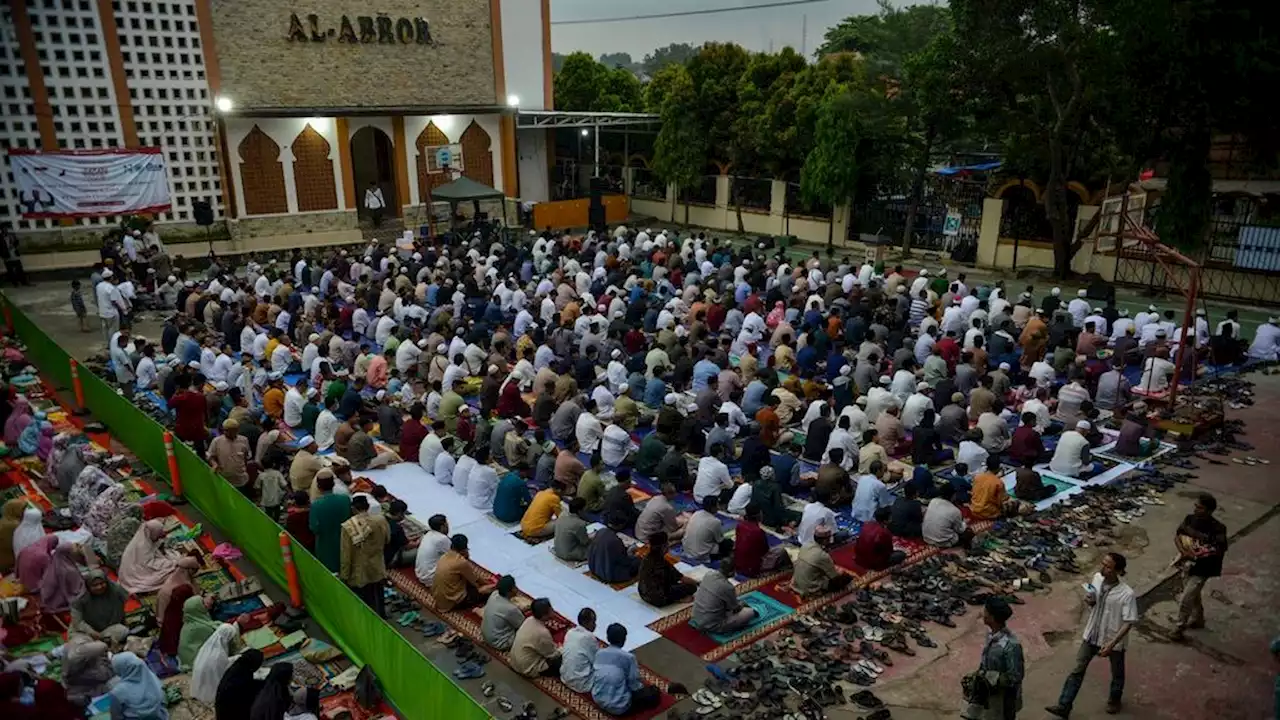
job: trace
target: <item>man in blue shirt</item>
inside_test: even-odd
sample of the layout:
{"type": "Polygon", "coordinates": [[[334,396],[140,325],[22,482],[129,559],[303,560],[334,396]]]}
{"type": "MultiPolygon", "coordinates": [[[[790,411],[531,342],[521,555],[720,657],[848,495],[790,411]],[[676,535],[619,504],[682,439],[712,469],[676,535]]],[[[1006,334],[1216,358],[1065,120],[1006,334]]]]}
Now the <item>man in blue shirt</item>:
{"type": "MultiPolygon", "coordinates": [[[[694,366],[692,374],[692,384],[691,389],[695,394],[706,388],[711,377],[718,377],[722,369],[704,355],[698,360],[694,366]]],[[[703,352],[700,348],[699,352],[700,356],[703,352]]]]}
{"type": "Polygon", "coordinates": [[[876,510],[881,507],[889,507],[894,503],[894,498],[881,478],[885,471],[885,466],[877,459],[869,467],[869,473],[858,477],[852,507],[852,515],[854,519],[864,523],[871,521],[874,517],[876,510]]]}
{"type": "Polygon", "coordinates": [[[655,376],[647,381],[644,386],[643,402],[648,406],[652,408],[660,408],[667,393],[667,383],[665,377],[659,377],[655,376]]]}
{"type": "Polygon", "coordinates": [[[656,687],[642,684],[639,676],[638,667],[634,654],[623,649],[627,638],[627,630],[622,624],[614,623],[608,626],[606,633],[609,646],[600,650],[595,657],[593,669],[591,691],[593,700],[602,710],[616,716],[627,715],[657,707],[661,701],[661,693],[656,687]]]}
{"type": "Polygon", "coordinates": [[[742,409],[749,419],[754,418],[756,413],[764,406],[764,399],[769,389],[767,385],[760,379],[754,379],[747,387],[743,396],[742,409]]]}

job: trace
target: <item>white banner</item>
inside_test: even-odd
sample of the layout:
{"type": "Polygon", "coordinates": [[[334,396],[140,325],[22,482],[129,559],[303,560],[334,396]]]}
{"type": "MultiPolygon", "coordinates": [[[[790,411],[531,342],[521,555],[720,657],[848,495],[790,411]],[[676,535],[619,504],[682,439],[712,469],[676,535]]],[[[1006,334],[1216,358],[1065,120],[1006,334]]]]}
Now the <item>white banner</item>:
{"type": "Polygon", "coordinates": [[[19,191],[18,197],[24,218],[70,218],[104,216],[135,213],[157,213],[167,211],[171,208],[165,157],[160,148],[117,149],[44,152],[9,148],[11,170],[19,191]]]}

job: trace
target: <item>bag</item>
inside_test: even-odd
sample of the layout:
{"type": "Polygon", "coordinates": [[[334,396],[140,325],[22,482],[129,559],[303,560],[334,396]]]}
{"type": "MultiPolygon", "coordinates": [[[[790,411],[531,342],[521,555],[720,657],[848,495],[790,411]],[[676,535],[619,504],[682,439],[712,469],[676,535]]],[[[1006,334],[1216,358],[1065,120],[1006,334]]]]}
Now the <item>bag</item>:
{"type": "Polygon", "coordinates": [[[962,677],[961,682],[963,696],[966,702],[985,708],[988,704],[991,693],[991,688],[984,671],[979,670],[962,677]]]}
{"type": "Polygon", "coordinates": [[[779,545],[770,549],[766,555],[761,559],[761,572],[776,572],[788,568],[792,566],[792,561],[784,546],[779,545]]]}
{"type": "Polygon", "coordinates": [[[355,697],[360,706],[366,709],[373,709],[381,704],[383,695],[375,676],[370,667],[366,665],[359,672],[357,676],[354,691],[355,697]]]}

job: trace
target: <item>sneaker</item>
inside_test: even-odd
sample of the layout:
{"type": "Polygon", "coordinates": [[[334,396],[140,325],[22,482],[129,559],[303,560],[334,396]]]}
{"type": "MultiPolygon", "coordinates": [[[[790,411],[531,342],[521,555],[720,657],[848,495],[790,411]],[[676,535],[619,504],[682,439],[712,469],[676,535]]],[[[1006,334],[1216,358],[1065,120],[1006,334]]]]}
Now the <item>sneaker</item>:
{"type": "Polygon", "coordinates": [[[1121,702],[1108,702],[1104,711],[1108,714],[1116,714],[1120,711],[1121,707],[1121,702]]]}
{"type": "Polygon", "coordinates": [[[1059,705],[1056,705],[1045,708],[1046,712],[1055,717],[1062,718],[1068,718],[1070,714],[1070,708],[1059,705]]]}
{"type": "Polygon", "coordinates": [[[462,680],[479,678],[484,676],[485,672],[483,667],[474,663],[464,663],[452,672],[453,676],[458,679],[462,680]]]}

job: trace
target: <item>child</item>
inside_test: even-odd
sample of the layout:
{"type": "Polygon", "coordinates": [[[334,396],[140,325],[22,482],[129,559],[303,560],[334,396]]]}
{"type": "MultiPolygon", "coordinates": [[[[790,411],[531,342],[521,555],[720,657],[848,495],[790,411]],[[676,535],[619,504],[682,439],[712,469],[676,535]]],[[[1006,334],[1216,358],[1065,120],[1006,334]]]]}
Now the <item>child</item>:
{"type": "Polygon", "coordinates": [[[256,480],[256,488],[259,494],[260,504],[266,514],[274,520],[279,520],[281,511],[290,488],[285,476],[280,470],[280,459],[271,459],[259,474],[256,480]]]}
{"type": "Polygon", "coordinates": [[[73,280],[71,284],[72,289],[70,295],[70,301],[79,322],[81,332],[90,332],[85,319],[87,314],[81,288],[81,282],[78,280],[73,280]]]}

